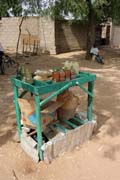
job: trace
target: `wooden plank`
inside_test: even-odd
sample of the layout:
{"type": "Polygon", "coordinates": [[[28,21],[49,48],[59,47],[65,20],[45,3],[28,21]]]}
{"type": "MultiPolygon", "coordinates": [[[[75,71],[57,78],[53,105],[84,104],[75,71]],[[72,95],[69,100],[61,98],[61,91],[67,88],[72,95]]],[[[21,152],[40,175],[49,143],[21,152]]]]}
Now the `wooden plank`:
{"type": "Polygon", "coordinates": [[[58,133],[60,134],[56,135],[56,137],[52,139],[52,143],[53,153],[53,158],[54,158],[58,157],[61,153],[65,152],[66,139],[66,135],[63,133],[58,133]]]}
{"type": "Polygon", "coordinates": [[[26,94],[29,92],[26,90],[22,92],[19,96],[19,98],[21,98],[26,94]]]}
{"type": "Polygon", "coordinates": [[[36,149],[31,146],[30,145],[27,141],[26,143],[26,139],[25,141],[24,137],[21,137],[21,144],[20,142],[22,149],[23,147],[23,149],[35,162],[39,162],[39,158],[37,149],[36,149]]]}
{"type": "Polygon", "coordinates": [[[66,124],[73,128],[77,128],[78,126],[67,120],[63,122],[67,123],[66,124]]]}
{"type": "Polygon", "coordinates": [[[34,94],[35,94],[37,90],[36,89],[33,85],[30,84],[19,80],[15,78],[11,78],[11,83],[12,81],[13,85],[28,91],[34,94]]]}
{"type": "Polygon", "coordinates": [[[40,160],[43,160],[43,153],[41,149],[42,143],[43,143],[42,140],[42,125],[41,118],[40,107],[39,103],[40,105],[40,96],[35,95],[35,108],[36,116],[37,130],[37,136],[38,144],[37,145],[38,153],[40,160]]]}
{"type": "Polygon", "coordinates": [[[53,145],[51,141],[48,142],[43,145],[42,146],[41,148],[43,152],[44,158],[44,162],[48,164],[51,163],[54,157],[53,156],[53,145]]]}
{"type": "Polygon", "coordinates": [[[55,102],[52,101],[52,104],[50,105],[46,108],[41,111],[41,113],[49,113],[54,112],[66,102],[53,101],[55,102]]]}
{"type": "Polygon", "coordinates": [[[22,138],[24,138],[24,139],[28,144],[34,148],[37,147],[37,142],[34,140],[32,140],[34,139],[29,136],[28,135],[25,131],[22,131],[22,138]]]}
{"type": "Polygon", "coordinates": [[[85,124],[80,126],[79,127],[69,131],[65,134],[61,133],[57,134],[51,141],[44,144],[44,161],[48,163],[52,161],[53,159],[57,157],[62,153],[73,150],[76,146],[78,146],[82,144],[90,138],[92,134],[94,126],[95,123],[92,121],[90,121],[85,124]]]}
{"type": "Polygon", "coordinates": [[[83,125],[84,124],[84,120],[82,120],[76,117],[71,118],[73,119],[77,122],[81,124],[79,125],[83,125]]]}
{"type": "MultiPolygon", "coordinates": [[[[44,105],[49,101],[55,97],[59,94],[66,90],[67,89],[71,87],[72,83],[70,82],[68,82],[68,83],[61,88],[60,88],[55,92],[49,96],[40,103],[40,106],[43,106],[44,105]]],[[[52,86],[52,85],[51,84],[51,86],[52,86]]]]}
{"type": "Polygon", "coordinates": [[[39,81],[34,79],[33,82],[34,85],[37,86],[42,86],[52,84],[54,82],[51,80],[43,81],[39,81]]]}
{"type": "Polygon", "coordinates": [[[54,83],[49,84],[47,83],[40,83],[42,84],[38,83],[40,84],[36,87],[36,85],[31,85],[22,81],[19,80],[15,78],[11,78],[13,79],[11,80],[13,84],[19,87],[29,91],[29,92],[36,93],[36,92],[42,95],[43,94],[50,93],[48,92],[58,91],[69,83],[71,82],[71,86],[76,86],[77,84],[78,83],[82,85],[82,84],[93,81],[97,78],[96,77],[95,75],[91,75],[91,74],[88,76],[84,75],[75,79],[74,79],[70,81],[66,81],[54,83]]]}
{"type": "MultiPolygon", "coordinates": [[[[91,97],[88,93],[88,100],[87,113],[87,118],[90,122],[92,120],[92,116],[93,102],[93,97],[91,97]]],[[[88,91],[93,94],[94,82],[95,81],[92,81],[88,83],[88,91]]]]}
{"type": "Polygon", "coordinates": [[[76,86],[78,82],[79,83],[82,84],[93,81],[97,78],[96,77],[95,75],[90,75],[92,76],[87,76],[74,79],[70,81],[67,81],[55,83],[49,85],[38,87],[39,94],[43,94],[55,91],[57,91],[68,83],[72,82],[70,83],[72,83],[71,86],[76,86]]]}
{"type": "Polygon", "coordinates": [[[56,128],[65,133],[69,132],[68,131],[68,129],[58,123],[56,123],[55,126],[56,128]]]}
{"type": "Polygon", "coordinates": [[[35,134],[36,134],[36,130],[33,131],[27,134],[27,136],[31,136],[35,134]]]}
{"type": "Polygon", "coordinates": [[[21,138],[21,117],[20,110],[18,102],[18,100],[17,100],[19,95],[18,88],[19,87],[14,86],[14,106],[15,104],[16,118],[17,126],[19,141],[21,138]]]}
{"type": "Polygon", "coordinates": [[[93,94],[86,89],[85,87],[80,84],[77,85],[86,93],[90,96],[93,97],[93,94]]]}

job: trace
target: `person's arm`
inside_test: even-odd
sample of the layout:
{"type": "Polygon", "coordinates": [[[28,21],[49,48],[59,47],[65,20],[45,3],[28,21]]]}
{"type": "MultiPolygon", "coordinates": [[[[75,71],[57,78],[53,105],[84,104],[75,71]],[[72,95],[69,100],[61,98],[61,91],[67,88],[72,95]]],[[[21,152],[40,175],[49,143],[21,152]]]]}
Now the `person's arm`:
{"type": "Polygon", "coordinates": [[[95,54],[98,55],[99,55],[99,49],[97,47],[96,49],[95,52],[96,50],[95,54]]]}
{"type": "Polygon", "coordinates": [[[90,54],[94,54],[94,49],[93,46],[90,50],[90,54]]]}

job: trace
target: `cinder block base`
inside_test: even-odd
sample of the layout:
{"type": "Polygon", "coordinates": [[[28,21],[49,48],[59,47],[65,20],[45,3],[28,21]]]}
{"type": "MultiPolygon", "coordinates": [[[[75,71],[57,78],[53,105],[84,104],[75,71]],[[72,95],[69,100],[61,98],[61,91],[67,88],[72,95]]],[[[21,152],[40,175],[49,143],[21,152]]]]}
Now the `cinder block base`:
{"type": "Polygon", "coordinates": [[[58,134],[52,139],[46,143],[42,146],[42,150],[44,151],[44,160],[47,164],[48,163],[52,162],[53,159],[57,157],[61,154],[65,152],[73,150],[76,146],[79,146],[89,139],[91,139],[90,138],[92,134],[96,123],[94,122],[96,121],[89,121],[91,122],[87,122],[83,125],[79,126],[79,127],[69,131],[65,134],[66,133],[61,133],[61,132],[58,134]]]}
{"type": "MultiPolygon", "coordinates": [[[[85,124],[77,127],[77,128],[70,130],[69,129],[66,133],[60,132],[53,138],[48,141],[48,142],[43,144],[41,148],[43,152],[44,160],[47,163],[51,163],[53,159],[59,156],[63,153],[69,151],[73,150],[76,146],[79,146],[89,139],[92,135],[93,131],[96,126],[96,122],[95,118],[91,121],[86,121],[86,118],[85,120],[85,124]]],[[[24,128],[23,131],[21,139],[21,145],[25,152],[36,162],[40,161],[39,160],[37,148],[37,143],[31,137],[26,134],[28,133],[24,131],[24,128]]]]}
{"type": "Polygon", "coordinates": [[[22,131],[21,140],[21,146],[26,153],[36,162],[40,161],[39,160],[37,148],[37,144],[36,141],[34,141],[31,137],[30,138],[24,130],[22,131]]]}

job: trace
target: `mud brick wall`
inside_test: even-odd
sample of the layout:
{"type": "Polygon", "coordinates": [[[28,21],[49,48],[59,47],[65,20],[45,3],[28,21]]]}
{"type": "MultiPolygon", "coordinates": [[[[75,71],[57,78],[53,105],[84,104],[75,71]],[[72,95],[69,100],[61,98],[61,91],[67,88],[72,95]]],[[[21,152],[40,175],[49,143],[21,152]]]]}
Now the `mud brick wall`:
{"type": "Polygon", "coordinates": [[[56,51],[57,53],[66,52],[77,50],[81,50],[86,48],[87,29],[87,27],[83,25],[75,23],[71,24],[66,21],[56,21],[55,24],[55,35],[56,51]]]}
{"type": "Polygon", "coordinates": [[[4,48],[5,49],[10,48],[8,49],[14,50],[16,46],[17,42],[18,35],[19,19],[17,18],[2,18],[2,20],[0,20],[0,41],[2,44],[4,48]]]}
{"type": "MultiPolygon", "coordinates": [[[[82,25],[74,23],[69,25],[68,21],[54,21],[52,20],[48,17],[30,17],[28,18],[27,18],[23,21],[21,35],[19,47],[19,52],[22,52],[23,48],[23,39],[22,37],[26,35],[27,36],[31,35],[31,37],[35,37],[35,39],[37,38],[40,43],[39,46],[40,51],[44,52],[47,51],[51,53],[49,54],[54,54],[58,53],[71,51],[76,50],[85,49],[86,45],[86,38],[87,34],[86,27],[82,25]]],[[[12,17],[8,18],[2,18],[2,20],[0,20],[0,42],[2,43],[5,50],[7,49],[15,52],[16,47],[19,33],[19,26],[21,19],[21,17],[12,17]]]]}
{"type": "Polygon", "coordinates": [[[56,54],[55,38],[55,22],[49,18],[47,17],[45,18],[39,18],[39,28],[40,42],[40,46],[44,49],[42,50],[47,50],[51,53],[49,54],[56,54]]]}
{"type": "MultiPolygon", "coordinates": [[[[26,18],[23,23],[22,28],[21,34],[27,35],[31,34],[33,36],[37,36],[39,41],[40,41],[40,48],[42,51],[46,51],[46,50],[50,52],[50,54],[56,54],[55,41],[55,34],[54,29],[55,31],[54,24],[54,20],[53,22],[50,18],[30,17],[28,18],[26,18]]],[[[2,18],[2,20],[0,22],[0,41],[3,45],[4,49],[8,49],[14,51],[15,51],[16,48],[19,31],[19,26],[21,19],[21,17],[12,17],[10,18],[2,18]]],[[[19,52],[23,51],[22,50],[22,39],[21,37],[19,48],[19,52]]]]}
{"type": "Polygon", "coordinates": [[[112,33],[111,40],[111,44],[113,47],[120,48],[120,26],[113,25],[112,28],[112,33]]]}

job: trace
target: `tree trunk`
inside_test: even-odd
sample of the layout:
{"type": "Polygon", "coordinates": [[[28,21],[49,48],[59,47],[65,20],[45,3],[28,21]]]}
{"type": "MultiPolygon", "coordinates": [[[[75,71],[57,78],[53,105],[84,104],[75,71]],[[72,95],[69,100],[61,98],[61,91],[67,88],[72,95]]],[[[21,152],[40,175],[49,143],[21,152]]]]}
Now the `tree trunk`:
{"type": "Polygon", "coordinates": [[[86,50],[87,48],[86,54],[86,58],[87,60],[91,59],[90,52],[91,47],[92,47],[95,42],[95,30],[96,24],[95,13],[91,3],[91,0],[87,0],[89,11],[88,18],[88,22],[87,37],[87,43],[86,50]]]}
{"type": "Polygon", "coordinates": [[[17,42],[16,51],[16,58],[17,60],[18,52],[19,45],[21,34],[21,28],[25,17],[22,17],[21,21],[19,25],[19,33],[17,42]]]}

